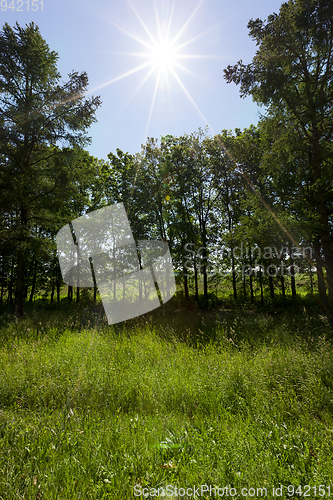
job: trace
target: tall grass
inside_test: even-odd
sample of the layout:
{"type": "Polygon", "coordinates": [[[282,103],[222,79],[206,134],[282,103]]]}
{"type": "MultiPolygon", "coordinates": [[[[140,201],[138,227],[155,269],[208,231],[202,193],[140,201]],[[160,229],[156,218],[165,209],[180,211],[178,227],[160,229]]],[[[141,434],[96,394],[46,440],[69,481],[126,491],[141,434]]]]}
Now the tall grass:
{"type": "MultiPolygon", "coordinates": [[[[20,323],[9,315],[2,316],[0,362],[0,499],[43,499],[47,500],[157,498],[157,489],[186,488],[203,485],[234,488],[239,498],[260,498],[264,490],[256,492],[257,496],[241,494],[242,488],[267,488],[266,498],[276,498],[272,488],[283,485],[281,498],[300,498],[297,494],[288,495],[287,485],[301,486],[311,492],[310,499],[319,495],[303,487],[325,485],[325,497],[332,486],[333,460],[333,363],[331,334],[327,321],[315,308],[298,306],[290,311],[279,308],[259,311],[247,309],[201,311],[192,304],[187,308],[175,300],[168,307],[120,325],[108,326],[98,309],[90,313],[83,304],[67,310],[65,306],[44,308],[32,307],[20,323]]],[[[195,498],[181,491],[167,498],[195,498]]],[[[214,498],[204,489],[200,498],[214,498]]]]}

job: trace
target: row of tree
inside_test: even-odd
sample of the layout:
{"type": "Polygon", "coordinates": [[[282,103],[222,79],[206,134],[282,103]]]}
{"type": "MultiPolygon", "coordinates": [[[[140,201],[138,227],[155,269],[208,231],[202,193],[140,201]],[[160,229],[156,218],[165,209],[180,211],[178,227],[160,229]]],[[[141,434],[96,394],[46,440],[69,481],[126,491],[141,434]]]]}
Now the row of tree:
{"type": "Polygon", "coordinates": [[[292,295],[296,295],[295,275],[297,263],[299,271],[312,273],[314,262],[311,236],[306,227],[284,208],[285,200],[272,184],[267,185],[267,170],[265,166],[265,129],[253,126],[243,131],[237,130],[233,133],[226,131],[211,138],[202,131],[176,138],[171,136],[163,137],[161,141],[149,140],[140,154],[133,156],[118,150],[116,155],[109,154],[109,164],[103,167],[105,173],[103,202],[112,203],[121,201],[125,203],[136,239],[157,238],[168,242],[179,278],[183,281],[185,296],[188,296],[188,278],[193,276],[195,292],[197,298],[199,275],[203,277],[204,296],[208,295],[209,282],[220,282],[226,277],[231,283],[235,300],[240,286],[245,292],[247,286],[252,302],[254,298],[254,281],[258,282],[262,301],[264,283],[268,283],[271,296],[274,297],[274,286],[278,283],[284,296],[286,292],[286,279],[291,282],[292,295]]]}
{"type": "MultiPolygon", "coordinates": [[[[161,239],[168,242],[178,276],[188,296],[188,280],[193,278],[196,297],[201,274],[206,297],[213,278],[212,265],[224,270],[232,285],[235,299],[241,285],[254,301],[254,287],[259,285],[261,300],[266,282],[273,297],[276,285],[286,294],[286,271],[290,279],[292,294],[296,295],[295,264],[311,275],[315,265],[321,303],[333,320],[333,243],[332,224],[333,202],[332,136],[333,42],[333,7],[320,0],[290,0],[281,6],[280,13],[269,16],[266,23],[258,19],[249,21],[250,34],[259,47],[251,64],[245,65],[241,61],[225,70],[225,80],[241,85],[241,96],[250,95],[267,110],[258,125],[210,137],[203,130],[179,137],[167,136],[159,140],[149,139],[140,153],[133,155],[118,150],[105,161],[90,156],[84,148],[88,140],[86,132],[100,103],[99,98],[86,99],[87,74],[71,73],[67,83],[60,85],[56,65],[57,55],[51,51],[33,23],[25,28],[5,26],[0,34],[0,188],[2,193],[0,217],[1,301],[15,301],[16,313],[22,315],[24,299],[32,300],[36,291],[44,288],[59,299],[62,282],[56,251],[55,235],[62,226],[80,215],[117,202],[124,203],[135,239],[161,239]],[[241,256],[236,254],[237,247],[248,248],[241,256]]],[[[72,298],[73,290],[69,286],[68,297],[72,298]]]]}
{"type": "MultiPolygon", "coordinates": [[[[260,288],[260,295],[263,300],[265,282],[269,286],[270,294],[274,298],[274,286],[278,283],[284,296],[286,292],[285,278],[290,276],[292,295],[296,294],[294,266],[297,260],[299,270],[312,272],[313,260],[311,242],[304,232],[297,239],[297,245],[301,247],[301,256],[297,257],[297,247],[291,235],[300,230],[296,220],[279,206],[283,201],[277,192],[270,189],[263,199],[265,172],[262,162],[263,154],[259,128],[252,128],[233,134],[226,132],[211,138],[202,131],[177,138],[168,136],[159,141],[149,140],[139,155],[124,154],[119,148],[116,154],[108,154],[109,161],[97,160],[81,150],[63,150],[62,167],[66,163],[70,177],[52,200],[49,195],[40,199],[41,205],[33,212],[34,222],[25,241],[25,282],[24,297],[32,301],[35,291],[43,289],[60,301],[60,290],[63,285],[56,250],[55,235],[62,225],[83,214],[115,203],[124,202],[135,240],[158,239],[168,242],[178,277],[182,282],[186,296],[188,296],[188,278],[193,277],[195,294],[198,298],[200,276],[203,276],[204,296],[208,296],[209,286],[225,279],[230,280],[235,300],[241,285],[244,295],[247,287],[253,302],[256,282],[260,288]],[[45,217],[45,202],[55,211],[45,217]],[[245,162],[240,162],[243,153],[245,162]]],[[[18,269],[15,247],[9,244],[17,229],[14,219],[7,227],[7,252],[2,252],[1,285],[1,299],[12,303],[18,269]]],[[[69,286],[68,296],[70,300],[73,292],[69,286]]]]}

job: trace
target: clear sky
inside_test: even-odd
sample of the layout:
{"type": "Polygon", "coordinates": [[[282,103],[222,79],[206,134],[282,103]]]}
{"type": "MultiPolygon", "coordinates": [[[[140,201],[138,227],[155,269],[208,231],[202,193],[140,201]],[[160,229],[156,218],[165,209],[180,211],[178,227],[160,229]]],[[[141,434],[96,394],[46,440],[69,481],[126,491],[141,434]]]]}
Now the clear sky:
{"type": "Polygon", "coordinates": [[[13,26],[17,21],[21,26],[34,21],[50,48],[59,54],[58,68],[65,82],[70,71],[86,71],[89,78],[89,94],[101,96],[102,104],[96,115],[98,122],[88,130],[93,142],[86,148],[96,157],[106,159],[108,152],[115,152],[117,147],[128,153],[138,153],[147,137],[159,137],[168,134],[178,136],[185,133],[190,133],[209,125],[211,135],[222,130],[248,127],[252,123],[257,123],[260,109],[249,98],[240,99],[239,90],[234,84],[227,84],[223,78],[223,68],[242,59],[244,63],[250,63],[257,47],[248,35],[247,22],[252,18],[266,19],[269,14],[279,11],[282,0],[63,0],[9,0],[0,2],[1,28],[5,22],[13,26]]]}

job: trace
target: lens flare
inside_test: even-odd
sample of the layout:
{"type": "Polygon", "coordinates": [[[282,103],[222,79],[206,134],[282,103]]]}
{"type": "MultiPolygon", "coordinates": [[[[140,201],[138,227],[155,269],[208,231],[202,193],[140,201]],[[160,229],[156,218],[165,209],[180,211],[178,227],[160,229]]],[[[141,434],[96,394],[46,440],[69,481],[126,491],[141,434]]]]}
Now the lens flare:
{"type": "MultiPolygon", "coordinates": [[[[138,57],[142,62],[122,74],[111,79],[94,88],[91,92],[110,85],[137,73],[144,71],[144,77],[138,83],[137,87],[127,101],[122,110],[128,105],[147,81],[154,77],[155,82],[148,113],[147,124],[145,129],[144,140],[146,140],[157,97],[160,92],[166,92],[171,99],[171,82],[179,86],[205,123],[212,130],[210,124],[192,97],[181,77],[181,72],[190,74],[200,80],[204,80],[202,76],[195,73],[179,61],[198,59],[218,59],[222,57],[209,55],[190,53],[185,53],[184,49],[200,38],[206,36],[218,26],[213,26],[193,36],[188,36],[190,23],[200,10],[205,0],[200,0],[195,6],[180,28],[174,29],[174,20],[177,0],[173,0],[169,14],[158,14],[157,1],[153,0],[153,9],[155,13],[155,23],[147,22],[132,3],[128,0],[129,5],[140,25],[140,29],[133,31],[123,27],[110,20],[107,20],[114,26],[137,43],[142,48],[142,52],[115,52],[118,54],[138,57]]],[[[205,79],[206,87],[210,84],[205,79]]]]}

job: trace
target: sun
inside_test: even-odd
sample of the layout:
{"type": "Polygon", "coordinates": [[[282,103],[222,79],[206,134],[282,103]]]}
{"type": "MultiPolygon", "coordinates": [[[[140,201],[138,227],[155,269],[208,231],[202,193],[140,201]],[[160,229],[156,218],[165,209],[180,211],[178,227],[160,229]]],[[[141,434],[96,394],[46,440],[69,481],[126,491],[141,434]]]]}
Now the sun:
{"type": "Polygon", "coordinates": [[[152,59],[152,63],[158,71],[166,73],[174,68],[177,58],[177,50],[171,40],[165,39],[156,43],[152,48],[151,53],[152,59]]]}
{"type": "Polygon", "coordinates": [[[190,24],[193,18],[198,12],[205,0],[199,1],[182,26],[175,31],[173,27],[173,22],[176,0],[170,0],[172,4],[169,16],[159,14],[156,1],[152,0],[156,23],[155,27],[145,21],[130,0],[126,0],[141,26],[141,34],[131,31],[111,21],[110,23],[136,42],[141,51],[133,52],[119,52],[119,54],[137,57],[141,59],[141,63],[122,74],[98,86],[95,90],[114,83],[144,70],[145,74],[126,104],[130,102],[148,80],[155,75],[155,85],[148,114],[145,136],[147,135],[155,104],[157,95],[160,91],[165,92],[170,96],[171,92],[170,80],[179,85],[206,125],[209,123],[186,87],[179,73],[185,72],[199,79],[203,80],[202,76],[192,71],[180,62],[189,59],[217,58],[217,56],[189,53],[184,53],[184,48],[188,46],[203,36],[208,34],[219,25],[213,26],[202,32],[190,37],[186,36],[190,24]]]}

